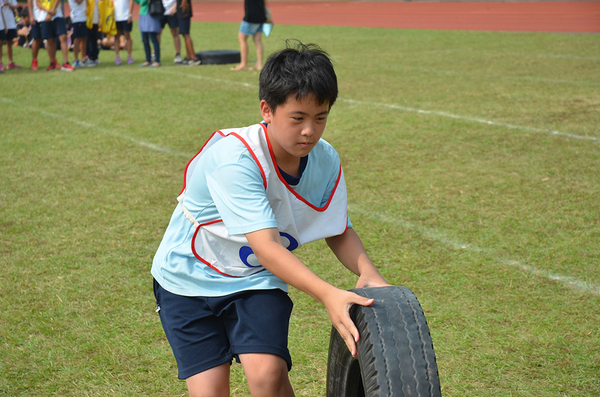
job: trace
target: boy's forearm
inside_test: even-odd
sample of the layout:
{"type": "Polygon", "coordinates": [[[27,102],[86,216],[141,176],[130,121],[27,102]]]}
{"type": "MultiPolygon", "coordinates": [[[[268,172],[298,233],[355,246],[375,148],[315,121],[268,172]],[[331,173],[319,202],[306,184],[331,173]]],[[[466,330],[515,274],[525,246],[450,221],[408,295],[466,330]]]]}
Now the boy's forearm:
{"type": "Polygon", "coordinates": [[[372,286],[378,286],[389,285],[379,273],[366,252],[359,236],[351,227],[343,234],[325,239],[327,243],[340,262],[352,272],[361,277],[361,287],[372,286]]]}
{"type": "Polygon", "coordinates": [[[330,290],[335,288],[320,278],[315,274],[303,263],[294,255],[281,244],[279,233],[277,229],[264,229],[259,231],[247,234],[246,236],[259,262],[268,270],[280,279],[296,288],[305,292],[323,304],[324,298],[330,290]]]}
{"type": "Polygon", "coordinates": [[[357,304],[367,306],[373,303],[373,299],[368,299],[351,292],[338,289],[320,278],[282,245],[279,232],[275,227],[245,234],[258,260],[265,268],[285,282],[303,291],[313,297],[325,306],[331,321],[342,337],[353,356],[357,354],[356,343],[359,339],[359,332],[349,315],[349,311],[352,305],[357,304]]]}

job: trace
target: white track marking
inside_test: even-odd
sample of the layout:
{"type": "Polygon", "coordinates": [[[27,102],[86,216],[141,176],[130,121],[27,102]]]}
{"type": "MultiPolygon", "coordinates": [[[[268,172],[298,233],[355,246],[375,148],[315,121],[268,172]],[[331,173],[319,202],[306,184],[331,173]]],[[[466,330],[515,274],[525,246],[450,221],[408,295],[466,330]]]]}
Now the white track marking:
{"type": "MultiPolygon", "coordinates": [[[[435,116],[455,119],[470,122],[474,122],[483,124],[524,131],[541,133],[573,139],[579,140],[590,141],[596,143],[600,143],[600,137],[581,135],[568,132],[532,127],[524,126],[469,116],[464,116],[442,111],[427,110],[380,102],[363,101],[343,98],[338,98],[338,101],[350,104],[370,106],[382,108],[435,116]]],[[[258,86],[247,83],[202,76],[169,71],[164,73],[193,77],[193,78],[209,80],[229,84],[242,86],[246,88],[258,89],[258,86]]]]}
{"type": "Polygon", "coordinates": [[[431,240],[437,241],[454,250],[463,250],[483,255],[496,261],[504,266],[515,268],[525,273],[557,282],[577,291],[600,296],[600,285],[589,282],[583,281],[571,276],[564,275],[535,267],[517,260],[504,258],[499,256],[491,250],[478,247],[472,244],[458,241],[444,234],[437,230],[421,226],[393,216],[387,213],[368,210],[354,204],[350,204],[349,207],[350,212],[355,212],[367,216],[380,222],[387,223],[407,230],[414,231],[431,240]]]}
{"type": "Polygon", "coordinates": [[[443,111],[434,111],[378,102],[363,101],[340,98],[339,101],[351,104],[377,107],[400,111],[409,112],[427,115],[431,115],[465,121],[472,122],[512,129],[520,130],[530,132],[537,132],[551,135],[560,136],[572,139],[590,141],[596,143],[600,143],[600,137],[581,135],[555,130],[551,130],[533,127],[524,126],[512,124],[475,117],[459,115],[443,111]]]}
{"type": "MultiPolygon", "coordinates": [[[[182,153],[166,148],[138,139],[132,137],[88,122],[54,113],[43,110],[38,108],[30,107],[26,105],[19,104],[18,106],[22,109],[24,107],[35,114],[35,113],[62,121],[66,121],[96,132],[122,139],[130,141],[137,145],[156,151],[180,157],[191,158],[193,155],[182,153]]],[[[0,101],[11,104],[15,104],[13,100],[6,98],[0,97],[0,101]]]]}

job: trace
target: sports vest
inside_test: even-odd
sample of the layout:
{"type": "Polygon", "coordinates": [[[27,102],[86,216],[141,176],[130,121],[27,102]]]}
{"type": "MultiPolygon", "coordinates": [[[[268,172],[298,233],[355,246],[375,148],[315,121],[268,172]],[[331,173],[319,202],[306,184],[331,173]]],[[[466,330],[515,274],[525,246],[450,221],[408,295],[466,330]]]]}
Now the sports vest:
{"type": "Polygon", "coordinates": [[[314,206],[293,190],[281,177],[271,150],[265,126],[261,123],[246,128],[217,131],[209,139],[198,153],[188,164],[185,171],[184,186],[178,200],[185,217],[197,227],[191,241],[192,251],[197,259],[223,275],[235,277],[247,276],[265,270],[254,254],[244,235],[230,235],[221,219],[214,219],[200,224],[184,206],[186,186],[200,157],[216,142],[230,135],[240,140],[247,148],[260,169],[267,198],[274,213],[283,245],[290,251],[310,242],[344,233],[348,222],[346,186],[341,165],[335,186],[323,208],[314,206]]]}

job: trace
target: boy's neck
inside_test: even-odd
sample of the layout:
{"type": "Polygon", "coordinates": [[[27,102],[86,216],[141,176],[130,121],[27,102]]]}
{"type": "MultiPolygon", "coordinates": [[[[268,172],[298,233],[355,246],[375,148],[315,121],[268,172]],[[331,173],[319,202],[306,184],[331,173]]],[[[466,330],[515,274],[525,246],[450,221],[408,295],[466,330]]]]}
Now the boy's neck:
{"type": "Polygon", "coordinates": [[[295,157],[288,159],[285,161],[281,161],[276,157],[277,166],[286,173],[294,177],[300,177],[300,171],[301,159],[295,157]]]}

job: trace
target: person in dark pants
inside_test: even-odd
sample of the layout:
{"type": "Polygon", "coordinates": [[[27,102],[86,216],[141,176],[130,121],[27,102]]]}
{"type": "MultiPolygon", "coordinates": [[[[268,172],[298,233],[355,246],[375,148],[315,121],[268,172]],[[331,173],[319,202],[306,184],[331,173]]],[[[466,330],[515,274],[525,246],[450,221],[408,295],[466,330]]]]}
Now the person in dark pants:
{"type": "Polygon", "coordinates": [[[145,62],[139,65],[141,67],[161,67],[160,58],[160,45],[158,39],[158,35],[161,31],[161,18],[152,16],[148,11],[149,5],[149,0],[136,0],[134,1],[140,5],[139,19],[138,23],[145,52],[145,62]],[[150,42],[152,42],[155,58],[152,62],[152,53],[151,51],[150,42]]]}

